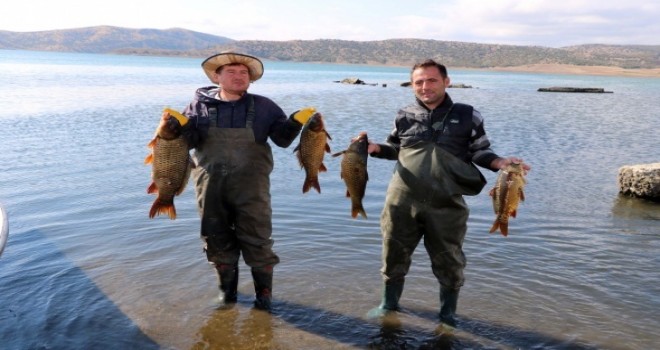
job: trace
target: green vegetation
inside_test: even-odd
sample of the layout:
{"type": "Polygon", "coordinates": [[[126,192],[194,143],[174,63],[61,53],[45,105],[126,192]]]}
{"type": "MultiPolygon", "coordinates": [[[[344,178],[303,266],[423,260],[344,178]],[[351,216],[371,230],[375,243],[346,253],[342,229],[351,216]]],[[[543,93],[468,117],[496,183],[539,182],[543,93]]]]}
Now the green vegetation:
{"type": "Polygon", "coordinates": [[[559,48],[552,48],[537,46],[521,46],[414,39],[396,39],[377,41],[354,41],[327,39],[313,40],[271,41],[246,40],[242,41],[181,29],[156,30],[152,29],[132,29],[104,26],[86,28],[24,33],[0,31],[0,49],[16,49],[40,51],[57,51],[145,55],[206,57],[218,52],[231,50],[243,52],[267,59],[285,61],[396,65],[408,65],[426,58],[436,59],[450,66],[475,68],[506,67],[536,64],[567,64],[589,66],[613,66],[625,68],[660,68],[660,45],[613,45],[591,44],[559,48]]]}

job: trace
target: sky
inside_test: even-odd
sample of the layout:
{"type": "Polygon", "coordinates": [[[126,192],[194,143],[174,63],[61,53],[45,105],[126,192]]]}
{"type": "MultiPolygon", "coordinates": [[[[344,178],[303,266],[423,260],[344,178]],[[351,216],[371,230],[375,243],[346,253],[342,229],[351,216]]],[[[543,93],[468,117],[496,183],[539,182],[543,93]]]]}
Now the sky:
{"type": "Polygon", "coordinates": [[[26,0],[20,1],[2,1],[0,30],[20,32],[29,32],[109,25],[118,27],[159,29],[182,28],[237,40],[264,40],[271,41],[333,39],[363,41],[409,38],[496,44],[554,47],[560,47],[583,44],[660,45],[660,0],[483,0],[332,0],[328,1],[310,0],[159,0],[122,0],[98,1],[68,0],[26,0]]]}

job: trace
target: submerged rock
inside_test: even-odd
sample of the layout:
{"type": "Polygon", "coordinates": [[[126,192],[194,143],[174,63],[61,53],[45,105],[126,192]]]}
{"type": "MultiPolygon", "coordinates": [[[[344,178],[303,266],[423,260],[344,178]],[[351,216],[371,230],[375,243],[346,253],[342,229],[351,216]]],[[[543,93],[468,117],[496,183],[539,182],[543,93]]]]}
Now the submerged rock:
{"type": "Polygon", "coordinates": [[[550,87],[548,88],[540,88],[536,91],[541,92],[563,92],[586,93],[614,93],[611,91],[605,91],[605,89],[601,88],[589,88],[567,87],[550,87]]]}

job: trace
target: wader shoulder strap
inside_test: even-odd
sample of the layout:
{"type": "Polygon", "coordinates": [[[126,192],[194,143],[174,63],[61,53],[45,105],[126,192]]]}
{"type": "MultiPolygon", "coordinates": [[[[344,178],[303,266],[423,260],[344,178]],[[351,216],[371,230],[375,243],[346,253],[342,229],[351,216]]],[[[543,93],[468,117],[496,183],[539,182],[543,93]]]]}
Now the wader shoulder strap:
{"type": "Polygon", "coordinates": [[[210,121],[210,125],[216,127],[218,127],[218,114],[217,107],[213,106],[208,108],[208,116],[210,121]]]}
{"type": "Polygon", "coordinates": [[[254,98],[252,95],[248,95],[249,99],[248,103],[248,107],[246,119],[246,128],[250,128],[251,129],[256,116],[254,105],[254,98]]]}

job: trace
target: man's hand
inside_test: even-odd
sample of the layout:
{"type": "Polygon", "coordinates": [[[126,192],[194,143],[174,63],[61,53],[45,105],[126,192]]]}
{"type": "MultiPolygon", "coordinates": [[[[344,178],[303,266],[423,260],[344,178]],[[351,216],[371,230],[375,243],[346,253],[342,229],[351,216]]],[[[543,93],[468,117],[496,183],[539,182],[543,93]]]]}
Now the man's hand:
{"type": "Polygon", "coordinates": [[[521,164],[525,174],[531,170],[531,168],[528,164],[524,163],[523,159],[522,158],[514,157],[505,157],[501,158],[497,158],[491,162],[491,168],[500,170],[513,163],[520,164],[521,164]]]}
{"type": "Polygon", "coordinates": [[[307,121],[311,118],[312,115],[316,113],[316,109],[313,107],[307,107],[302,109],[301,109],[291,114],[290,117],[299,123],[303,125],[305,125],[307,121]]]}

